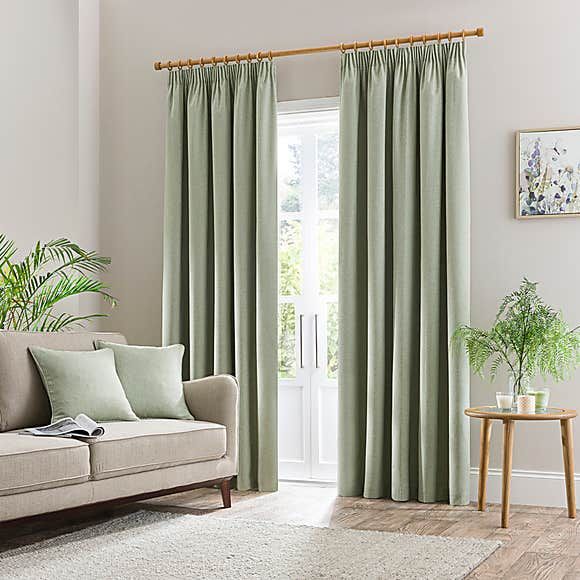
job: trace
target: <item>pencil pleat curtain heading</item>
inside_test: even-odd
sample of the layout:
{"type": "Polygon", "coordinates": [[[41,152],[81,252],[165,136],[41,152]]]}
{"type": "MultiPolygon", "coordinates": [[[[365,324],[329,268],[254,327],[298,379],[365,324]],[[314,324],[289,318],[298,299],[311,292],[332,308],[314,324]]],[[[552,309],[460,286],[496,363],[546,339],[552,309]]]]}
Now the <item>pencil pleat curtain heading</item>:
{"type": "Polygon", "coordinates": [[[191,379],[224,372],[236,375],[240,386],[240,416],[238,489],[257,489],[268,491],[277,489],[277,310],[276,85],[274,65],[264,62],[248,63],[172,71],[169,77],[165,201],[163,294],[163,343],[185,343],[186,350],[184,374],[191,379]]]}
{"type": "Polygon", "coordinates": [[[340,345],[339,402],[339,494],[348,496],[387,497],[402,501],[415,498],[425,502],[447,500],[456,505],[469,502],[469,424],[463,413],[469,398],[469,373],[466,357],[449,348],[449,338],[458,324],[469,322],[469,176],[467,78],[463,43],[346,53],[342,56],[340,134],[340,245],[339,278],[340,345]]]}

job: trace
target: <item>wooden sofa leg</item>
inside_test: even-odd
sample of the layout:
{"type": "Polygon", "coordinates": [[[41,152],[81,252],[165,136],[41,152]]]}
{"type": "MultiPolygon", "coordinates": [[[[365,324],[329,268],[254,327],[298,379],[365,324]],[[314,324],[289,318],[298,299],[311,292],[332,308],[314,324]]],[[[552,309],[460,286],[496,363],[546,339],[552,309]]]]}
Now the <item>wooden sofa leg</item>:
{"type": "Polygon", "coordinates": [[[231,485],[230,487],[231,478],[227,478],[222,481],[220,485],[221,494],[224,506],[224,508],[231,508],[231,485]]]}

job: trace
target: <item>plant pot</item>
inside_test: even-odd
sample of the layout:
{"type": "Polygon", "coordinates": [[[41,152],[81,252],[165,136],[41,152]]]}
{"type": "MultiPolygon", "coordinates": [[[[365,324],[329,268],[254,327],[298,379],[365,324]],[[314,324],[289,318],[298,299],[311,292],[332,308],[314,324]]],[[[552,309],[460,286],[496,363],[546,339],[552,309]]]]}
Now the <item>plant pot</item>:
{"type": "Polygon", "coordinates": [[[544,410],[548,407],[549,403],[550,393],[550,389],[546,388],[542,388],[540,389],[536,389],[528,392],[527,394],[534,395],[535,397],[535,407],[537,411],[544,410]]]}
{"type": "Polygon", "coordinates": [[[530,394],[524,395],[517,395],[517,409],[518,413],[523,414],[535,414],[535,396],[530,394]]]}

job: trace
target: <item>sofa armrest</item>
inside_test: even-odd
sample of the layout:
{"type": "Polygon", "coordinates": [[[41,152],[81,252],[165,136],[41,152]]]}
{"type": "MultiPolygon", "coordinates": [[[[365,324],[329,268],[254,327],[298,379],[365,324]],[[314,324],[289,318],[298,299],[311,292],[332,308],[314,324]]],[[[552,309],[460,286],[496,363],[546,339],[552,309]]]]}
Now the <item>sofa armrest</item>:
{"type": "Polygon", "coordinates": [[[238,455],[238,425],[239,389],[237,381],[232,375],[215,375],[183,383],[185,401],[190,411],[197,420],[212,422],[226,426],[226,457],[232,459],[237,467],[238,455]]]}

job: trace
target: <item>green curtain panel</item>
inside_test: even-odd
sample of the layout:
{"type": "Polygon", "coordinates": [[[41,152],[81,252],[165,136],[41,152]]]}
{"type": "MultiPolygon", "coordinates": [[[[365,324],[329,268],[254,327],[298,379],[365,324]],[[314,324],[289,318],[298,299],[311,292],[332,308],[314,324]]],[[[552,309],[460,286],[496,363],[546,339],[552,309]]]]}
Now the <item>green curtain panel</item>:
{"type": "Polygon", "coordinates": [[[340,221],[339,297],[340,335],[339,410],[339,494],[348,496],[389,497],[399,501],[414,499],[427,502],[446,500],[455,505],[469,502],[469,424],[462,412],[468,404],[470,376],[466,358],[449,347],[449,338],[458,324],[469,322],[469,166],[466,62],[462,42],[387,50],[347,53],[342,56],[340,132],[340,221]]]}
{"type": "Polygon", "coordinates": [[[277,315],[276,76],[272,62],[259,62],[171,71],[169,77],[165,202],[163,295],[163,344],[181,343],[186,346],[184,376],[194,378],[221,373],[235,374],[240,384],[240,440],[238,489],[277,490],[277,315]]]}

